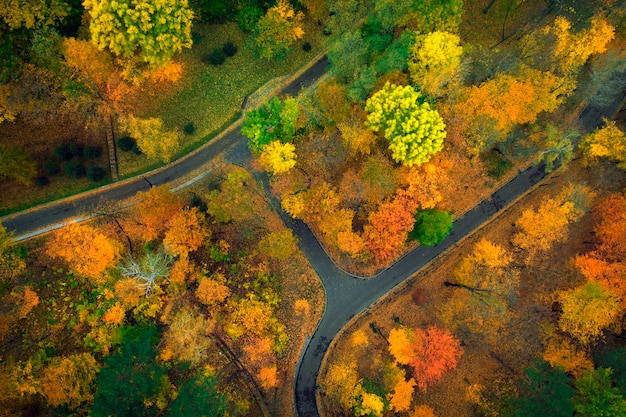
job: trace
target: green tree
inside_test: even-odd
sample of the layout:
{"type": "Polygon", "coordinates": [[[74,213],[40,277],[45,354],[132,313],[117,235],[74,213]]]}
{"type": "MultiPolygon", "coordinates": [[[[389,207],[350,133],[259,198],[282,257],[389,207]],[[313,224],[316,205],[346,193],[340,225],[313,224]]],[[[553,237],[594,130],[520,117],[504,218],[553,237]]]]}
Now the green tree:
{"type": "Polygon", "coordinates": [[[453,227],[453,215],[445,211],[434,209],[429,209],[423,210],[419,209],[415,215],[415,222],[413,230],[410,232],[410,236],[419,242],[422,246],[433,246],[439,243],[449,235],[453,227]]]}
{"type": "Polygon", "coordinates": [[[543,417],[547,416],[556,417],[572,417],[574,410],[574,405],[572,401],[574,390],[570,385],[569,380],[567,376],[562,369],[551,367],[549,363],[539,358],[533,366],[526,370],[526,378],[522,383],[522,392],[523,396],[513,400],[513,410],[510,416],[517,417],[543,417]]]}
{"type": "Polygon", "coordinates": [[[423,34],[438,31],[443,31],[456,32],[462,20],[463,4],[463,0],[422,0],[415,3],[415,9],[410,15],[410,21],[409,26],[423,34]]]}
{"type": "Polygon", "coordinates": [[[187,0],[158,0],[154,1],[140,0],[85,0],[84,5],[91,18],[89,27],[91,34],[92,40],[100,50],[108,49],[115,55],[125,59],[129,59],[138,56],[143,61],[153,66],[161,66],[169,61],[174,54],[191,45],[191,31],[193,12],[189,7],[187,0]]]}
{"type": "Polygon", "coordinates": [[[422,95],[410,86],[397,86],[386,83],[384,87],[367,100],[365,108],[369,113],[366,125],[374,131],[382,130],[385,137],[390,143],[389,148],[392,152],[392,156],[394,160],[408,166],[419,165],[429,161],[431,157],[443,148],[443,141],[446,136],[445,125],[437,110],[431,109],[430,104],[424,101],[422,95]]]}
{"type": "Polygon", "coordinates": [[[351,83],[358,78],[361,72],[370,62],[370,56],[368,50],[368,46],[358,30],[351,30],[342,35],[337,41],[333,43],[328,52],[328,57],[330,64],[330,71],[339,81],[345,84],[351,83]]]}
{"type": "Polygon", "coordinates": [[[269,9],[263,17],[257,22],[256,27],[251,39],[254,50],[258,57],[269,60],[276,58],[280,59],[284,59],[290,50],[290,46],[304,35],[304,31],[302,27],[303,12],[296,12],[287,0],[279,0],[276,6],[269,9]]]}
{"type": "Polygon", "coordinates": [[[31,160],[27,154],[17,148],[0,144],[0,177],[6,177],[14,179],[25,185],[30,185],[37,172],[35,162],[31,160]]]}
{"type": "Polygon", "coordinates": [[[598,282],[590,282],[581,287],[572,289],[561,294],[562,313],[559,322],[560,329],[567,332],[585,346],[601,338],[603,330],[612,324],[619,318],[622,311],[618,298],[598,282]]]}
{"type": "Polygon", "coordinates": [[[604,346],[604,348],[594,352],[594,362],[598,367],[607,368],[611,368],[612,372],[612,378],[617,388],[621,391],[622,395],[626,395],[626,361],[623,360],[626,358],[626,347],[612,347],[604,346]]]}
{"type": "Polygon", "coordinates": [[[149,158],[155,158],[159,157],[163,162],[169,162],[177,150],[179,146],[182,136],[181,132],[166,130],[163,125],[163,121],[159,118],[149,118],[145,119],[139,118],[130,115],[121,119],[121,128],[132,137],[135,139],[140,150],[149,158]]]}
{"type": "Polygon", "coordinates": [[[613,371],[608,368],[599,368],[587,373],[575,381],[577,391],[574,397],[576,416],[587,417],[613,417],[626,415],[626,402],[623,397],[618,388],[614,387],[611,377],[613,371]]]}
{"type": "Polygon", "coordinates": [[[242,132],[249,140],[248,144],[252,151],[257,152],[262,151],[265,146],[274,140],[278,140],[284,143],[290,142],[294,137],[296,129],[296,122],[300,113],[300,108],[297,100],[291,97],[287,97],[282,101],[277,97],[275,97],[261,108],[249,111],[246,115],[246,119],[241,128],[242,132]]]}
{"type": "Polygon", "coordinates": [[[146,405],[147,400],[155,396],[158,392],[161,379],[166,373],[164,368],[156,362],[156,351],[153,344],[158,338],[156,327],[152,325],[141,327],[127,327],[124,331],[123,341],[117,352],[105,358],[104,363],[96,380],[97,389],[94,398],[94,404],[89,415],[94,417],[123,416],[149,416],[156,415],[157,410],[146,405]]]}
{"type": "Polygon", "coordinates": [[[227,397],[217,391],[217,378],[214,376],[207,376],[199,374],[183,382],[179,389],[178,394],[168,407],[166,411],[166,416],[171,417],[186,417],[193,416],[214,417],[224,415],[227,410],[227,397]]]}

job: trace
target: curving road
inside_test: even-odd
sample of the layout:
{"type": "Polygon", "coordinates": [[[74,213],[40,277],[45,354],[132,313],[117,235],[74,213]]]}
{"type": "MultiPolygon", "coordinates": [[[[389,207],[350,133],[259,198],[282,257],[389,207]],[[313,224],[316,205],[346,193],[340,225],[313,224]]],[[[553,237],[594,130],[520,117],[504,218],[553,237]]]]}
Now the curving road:
{"type": "MultiPolygon", "coordinates": [[[[480,226],[495,214],[507,206],[546,176],[543,166],[534,166],[527,169],[493,193],[489,198],[455,221],[453,232],[441,243],[434,247],[418,247],[397,261],[394,265],[372,278],[364,279],[352,276],[341,270],[333,263],[307,225],[286,215],[276,200],[272,200],[278,213],[299,239],[299,245],[322,281],[326,292],[326,306],[323,317],[305,349],[296,370],[295,393],[295,408],[298,415],[304,417],[319,417],[316,399],[317,379],[322,361],[332,340],[348,322],[398,285],[409,278],[440,254],[480,226]]],[[[237,126],[218,140],[210,142],[195,152],[163,169],[71,198],[5,217],[0,220],[9,231],[15,232],[17,238],[23,238],[60,225],[89,211],[104,202],[124,200],[133,196],[139,191],[145,191],[152,185],[166,184],[180,178],[202,166],[216,155],[225,152],[228,161],[244,165],[250,158],[245,139],[237,126]]],[[[302,88],[311,84],[326,71],[328,64],[326,57],[322,57],[281,92],[295,96],[302,88]]],[[[598,125],[603,115],[614,114],[622,99],[607,109],[588,108],[580,114],[580,118],[585,130],[589,131],[598,125]]],[[[267,186],[267,177],[259,176],[260,180],[267,186]]]]}

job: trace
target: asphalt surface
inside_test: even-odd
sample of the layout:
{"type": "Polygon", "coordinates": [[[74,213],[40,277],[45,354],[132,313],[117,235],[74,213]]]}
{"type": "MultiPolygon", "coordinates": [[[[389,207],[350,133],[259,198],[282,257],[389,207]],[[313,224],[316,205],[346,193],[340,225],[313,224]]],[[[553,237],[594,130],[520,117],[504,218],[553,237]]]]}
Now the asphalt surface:
{"type": "MultiPolygon", "coordinates": [[[[316,399],[317,381],[322,361],[332,340],[347,323],[397,286],[412,276],[436,257],[478,228],[495,214],[505,208],[521,195],[547,176],[543,165],[529,167],[504,185],[476,207],[454,222],[453,232],[440,244],[433,247],[418,247],[397,261],[394,265],[372,278],[366,279],[355,277],[339,269],[328,256],[312,232],[304,222],[293,219],[283,212],[278,202],[270,197],[278,213],[299,239],[299,245],[323,283],[326,294],[326,306],[322,320],[306,346],[296,371],[295,388],[295,406],[297,414],[302,417],[319,417],[316,399]]],[[[226,158],[231,162],[245,165],[250,158],[246,140],[238,127],[217,140],[210,142],[195,152],[173,163],[164,169],[64,200],[2,218],[0,222],[17,237],[25,236],[40,230],[61,225],[70,220],[84,215],[103,203],[121,201],[132,197],[139,191],[147,191],[151,186],[170,183],[197,169],[220,153],[226,152],[226,158]]],[[[327,57],[323,57],[285,88],[281,93],[295,95],[302,89],[310,85],[327,71],[328,64],[327,57]]],[[[589,131],[599,124],[603,115],[614,114],[620,103],[616,102],[614,106],[607,109],[586,108],[580,118],[585,130],[589,131]]],[[[259,175],[259,179],[267,185],[267,177],[259,175]]]]}

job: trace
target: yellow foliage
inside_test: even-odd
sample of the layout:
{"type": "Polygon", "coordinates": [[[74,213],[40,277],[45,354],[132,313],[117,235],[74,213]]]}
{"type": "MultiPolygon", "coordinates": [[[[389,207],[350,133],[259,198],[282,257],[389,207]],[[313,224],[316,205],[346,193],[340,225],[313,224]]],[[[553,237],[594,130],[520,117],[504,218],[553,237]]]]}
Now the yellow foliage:
{"type": "Polygon", "coordinates": [[[345,119],[337,124],[343,140],[350,148],[354,153],[364,155],[369,155],[376,141],[377,137],[375,133],[371,130],[366,128],[363,124],[363,118],[354,115],[353,117],[345,119]]]}
{"type": "Polygon", "coordinates": [[[351,345],[356,348],[360,348],[367,347],[369,344],[369,339],[367,335],[364,331],[360,329],[354,332],[351,337],[350,340],[351,345]]]}
{"type": "Polygon", "coordinates": [[[407,328],[402,327],[391,329],[388,339],[389,343],[389,351],[397,363],[404,365],[408,365],[415,356],[415,352],[412,343],[413,336],[411,330],[407,328]]]}
{"type": "Polygon", "coordinates": [[[355,415],[360,416],[374,416],[378,417],[382,416],[384,409],[384,403],[382,398],[374,393],[370,393],[363,391],[360,394],[362,401],[355,409],[355,415]]]}
{"type": "Polygon", "coordinates": [[[591,21],[591,27],[575,34],[571,32],[571,24],[565,17],[559,16],[555,19],[553,27],[546,28],[546,31],[551,32],[556,36],[555,51],[555,55],[559,60],[563,72],[572,71],[585,64],[588,59],[591,55],[604,53],[609,43],[615,36],[615,28],[603,19],[595,16],[591,21]]]}
{"type": "Polygon", "coordinates": [[[295,152],[295,146],[290,143],[282,143],[275,139],[264,147],[259,157],[259,161],[262,167],[267,171],[275,175],[283,174],[289,172],[296,164],[296,160],[297,156],[295,152]]]}
{"type": "Polygon", "coordinates": [[[413,378],[406,381],[402,379],[395,385],[393,394],[391,395],[390,404],[390,408],[397,412],[405,411],[409,409],[411,405],[414,388],[417,384],[413,378]]]}
{"type": "Polygon", "coordinates": [[[459,45],[460,41],[459,36],[448,32],[436,31],[418,37],[411,51],[411,59],[409,62],[409,70],[411,74],[412,81],[418,84],[421,90],[430,95],[435,96],[440,95],[443,87],[452,82],[458,77],[460,62],[460,58],[464,49],[459,45]]]}
{"type": "Polygon", "coordinates": [[[339,249],[346,253],[353,258],[357,258],[366,250],[366,245],[364,239],[358,234],[350,230],[344,230],[338,232],[336,238],[339,249]]]}
{"type": "Polygon", "coordinates": [[[594,161],[599,158],[606,158],[617,161],[621,169],[626,169],[626,135],[619,128],[614,121],[605,120],[605,126],[586,136],[582,141],[580,146],[584,153],[588,162],[594,161]]]}
{"type": "Polygon", "coordinates": [[[12,370],[9,379],[11,388],[22,396],[26,394],[36,394],[39,387],[39,383],[35,378],[33,374],[33,366],[30,360],[23,364],[17,364],[12,370]]]}
{"type": "Polygon", "coordinates": [[[593,369],[594,365],[587,351],[578,347],[570,340],[564,337],[554,336],[549,340],[542,357],[554,367],[559,367],[563,368],[565,372],[573,374],[577,378],[588,371],[593,369]]]}
{"type": "Polygon", "coordinates": [[[352,405],[352,400],[356,394],[358,378],[356,360],[349,358],[342,358],[342,360],[332,363],[329,367],[327,372],[322,379],[322,385],[326,393],[337,401],[344,407],[349,409],[352,405]]]}
{"type": "Polygon", "coordinates": [[[182,362],[188,362],[192,364],[198,364],[204,357],[211,343],[210,335],[214,328],[215,324],[212,320],[206,318],[201,314],[189,308],[184,308],[175,315],[169,324],[164,336],[164,347],[171,350],[173,357],[182,362]]]}
{"type": "Polygon", "coordinates": [[[305,201],[303,192],[298,194],[285,195],[281,201],[281,205],[284,210],[293,218],[299,218],[304,211],[305,207],[305,201]]]}
{"type": "Polygon", "coordinates": [[[270,233],[266,235],[259,241],[258,246],[260,253],[282,260],[288,259],[297,249],[297,239],[293,234],[291,229],[286,229],[279,231],[270,233]]]}
{"type": "Polygon", "coordinates": [[[167,163],[169,162],[176,152],[182,139],[182,133],[177,131],[170,131],[165,128],[162,119],[158,118],[149,118],[143,119],[130,115],[120,119],[120,128],[135,139],[140,150],[149,158],[158,158],[167,163]]]}

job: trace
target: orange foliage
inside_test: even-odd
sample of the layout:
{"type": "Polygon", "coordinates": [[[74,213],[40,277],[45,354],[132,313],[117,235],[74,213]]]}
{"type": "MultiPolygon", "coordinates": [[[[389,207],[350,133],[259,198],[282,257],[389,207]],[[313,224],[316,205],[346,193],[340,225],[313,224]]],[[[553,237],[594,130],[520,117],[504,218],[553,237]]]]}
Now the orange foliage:
{"type": "Polygon", "coordinates": [[[131,223],[129,229],[131,233],[144,241],[150,241],[160,237],[166,232],[169,227],[172,220],[183,207],[182,203],[178,197],[170,191],[167,185],[152,187],[148,192],[138,192],[137,194],[139,201],[133,210],[133,217],[138,224],[131,223]]]}
{"type": "Polygon", "coordinates": [[[135,307],[139,304],[141,296],[144,294],[144,290],[143,290],[137,286],[137,281],[133,279],[129,278],[125,278],[120,280],[116,282],[114,287],[115,295],[125,307],[129,307],[130,308],[135,307]]]}
{"type": "Polygon", "coordinates": [[[46,244],[47,253],[51,256],[61,258],[68,262],[72,268],[81,274],[96,281],[101,279],[106,269],[115,265],[119,258],[121,250],[121,245],[117,242],[110,239],[91,226],[84,224],[72,223],[67,226],[57,230],[46,244]]]}
{"type": "Polygon", "coordinates": [[[39,298],[36,292],[32,290],[30,286],[25,286],[23,289],[24,293],[21,296],[21,304],[17,313],[19,318],[22,318],[29,314],[35,306],[36,307],[39,303],[39,298]]]}
{"type": "Polygon", "coordinates": [[[414,379],[412,378],[406,381],[402,378],[394,387],[394,391],[391,397],[390,402],[390,408],[397,412],[407,411],[410,407],[412,402],[412,397],[416,383],[414,379]]]}
{"type": "Polygon", "coordinates": [[[46,367],[41,382],[42,391],[49,404],[55,407],[61,405],[66,404],[72,409],[77,407],[83,402],[93,399],[91,385],[94,380],[99,369],[98,364],[91,354],[87,353],[78,353],[62,359],[56,358],[46,367]]]}
{"type": "Polygon", "coordinates": [[[407,199],[405,195],[401,194],[396,198],[390,202],[381,204],[377,211],[370,213],[368,220],[368,224],[365,225],[363,236],[367,246],[372,253],[377,263],[382,264],[390,261],[399,255],[406,241],[408,233],[412,230],[415,222],[414,215],[417,208],[417,204],[407,199]]]}
{"type": "Polygon", "coordinates": [[[456,367],[463,351],[459,343],[449,331],[436,326],[432,326],[425,330],[417,328],[413,330],[405,329],[392,329],[389,338],[389,350],[399,364],[407,363],[414,369],[414,377],[420,390],[425,392],[428,386],[440,379],[445,372],[456,367]]]}
{"type": "Polygon", "coordinates": [[[199,212],[195,206],[191,208],[182,210],[176,213],[169,223],[169,228],[166,233],[163,242],[165,248],[168,253],[175,256],[187,257],[189,252],[196,251],[211,234],[206,227],[203,214],[199,212]]]}
{"type": "Polygon", "coordinates": [[[203,304],[210,305],[218,304],[226,300],[231,293],[231,290],[227,286],[216,280],[207,278],[203,278],[200,283],[196,291],[196,295],[203,304]]]}
{"type": "Polygon", "coordinates": [[[261,368],[258,374],[258,376],[261,385],[264,389],[268,390],[277,386],[279,381],[278,378],[276,365],[272,365],[270,366],[261,368]]]}
{"type": "Polygon", "coordinates": [[[573,374],[575,377],[579,377],[594,367],[593,363],[588,352],[578,347],[568,338],[557,336],[553,336],[549,341],[542,357],[554,367],[561,367],[566,372],[573,374]]]}
{"type": "Polygon", "coordinates": [[[361,236],[354,232],[350,231],[341,231],[337,233],[337,244],[340,250],[346,253],[353,258],[358,258],[362,254],[366,248],[365,242],[361,236]]]}
{"type": "Polygon", "coordinates": [[[307,300],[303,299],[299,299],[295,301],[294,306],[295,315],[305,317],[309,316],[310,306],[307,300]]]}
{"type": "Polygon", "coordinates": [[[362,112],[356,112],[349,118],[347,118],[337,124],[337,128],[338,128],[345,144],[352,150],[353,154],[359,155],[369,155],[377,139],[375,132],[365,127],[364,123],[366,119],[366,113],[361,111],[362,112]]]}
{"type": "Polygon", "coordinates": [[[108,324],[117,325],[121,324],[124,320],[125,316],[125,309],[121,306],[120,302],[116,302],[116,304],[107,310],[103,316],[103,320],[108,324]]]}
{"type": "Polygon", "coordinates": [[[245,345],[243,349],[246,355],[247,359],[254,368],[256,365],[261,364],[265,365],[273,359],[273,354],[272,349],[273,343],[269,338],[265,337],[257,337],[250,343],[245,345]]]}
{"type": "Polygon", "coordinates": [[[417,406],[409,413],[409,417],[437,417],[434,412],[434,411],[430,406],[426,405],[419,405],[421,406],[417,406]]]}
{"type": "Polygon", "coordinates": [[[438,185],[447,183],[448,180],[446,172],[433,163],[428,163],[420,166],[414,166],[409,168],[405,168],[401,176],[400,180],[404,187],[398,194],[404,196],[405,198],[423,209],[434,208],[443,198],[438,185]]]}
{"type": "Polygon", "coordinates": [[[151,81],[155,83],[159,83],[170,82],[174,83],[178,81],[181,77],[183,73],[183,67],[179,62],[170,61],[167,65],[150,70],[148,75],[151,81]]]}
{"type": "Polygon", "coordinates": [[[211,344],[211,340],[209,336],[212,332],[215,326],[214,322],[203,315],[190,308],[184,308],[174,315],[164,336],[165,343],[163,348],[169,350],[165,356],[171,355],[178,360],[184,362],[188,362],[194,365],[199,363],[205,356],[207,350],[211,344]]]}

